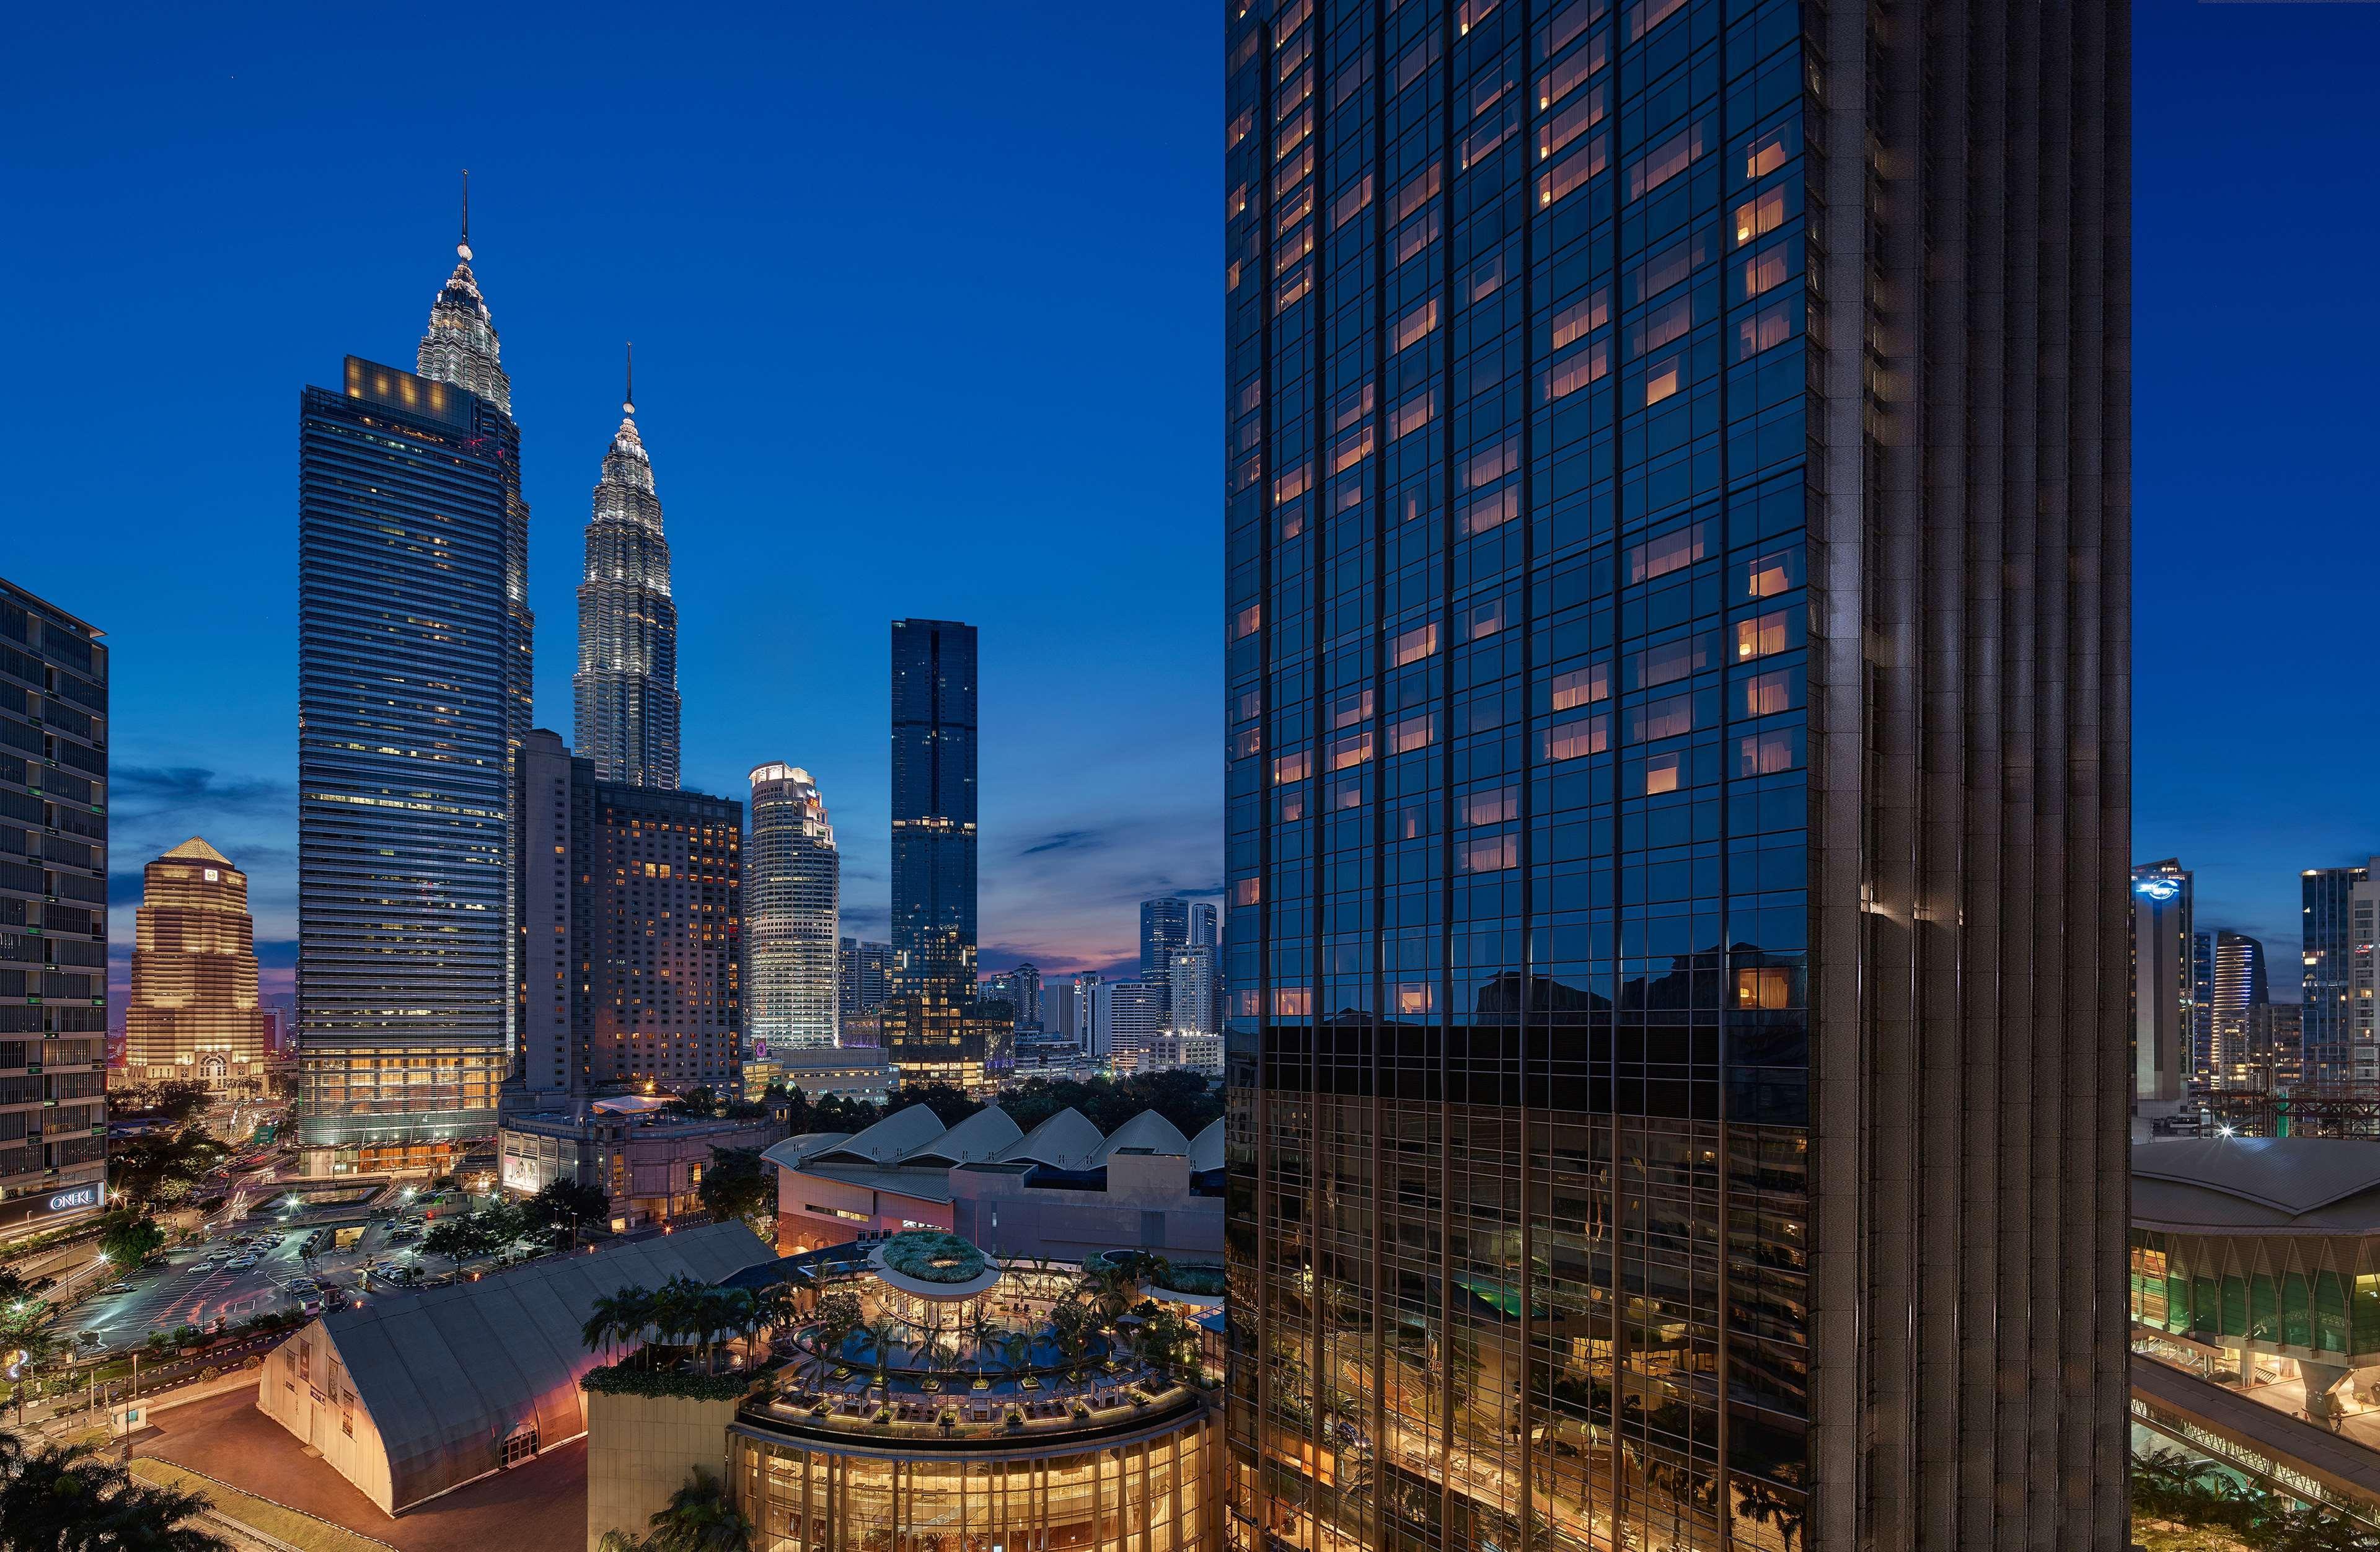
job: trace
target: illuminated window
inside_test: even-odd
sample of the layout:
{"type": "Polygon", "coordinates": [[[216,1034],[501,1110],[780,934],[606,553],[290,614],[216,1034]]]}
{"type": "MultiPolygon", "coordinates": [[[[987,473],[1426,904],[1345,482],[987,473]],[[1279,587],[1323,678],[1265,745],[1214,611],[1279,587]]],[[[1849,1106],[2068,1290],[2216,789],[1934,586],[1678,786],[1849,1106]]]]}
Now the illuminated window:
{"type": "Polygon", "coordinates": [[[1330,727],[1340,729],[1368,719],[1373,713],[1373,691],[1368,685],[1360,688],[1343,692],[1332,697],[1330,706],[1330,727]]]}
{"type": "Polygon", "coordinates": [[[1735,218],[1736,242],[1740,246],[1767,233],[1781,224],[1786,217],[1785,189],[1779,186],[1738,205],[1735,218]]]}
{"type": "Polygon", "coordinates": [[[1644,793],[1648,795],[1669,793],[1678,790],[1684,755],[1680,751],[1650,758],[1645,763],[1644,793]]]}
{"type": "Polygon", "coordinates": [[[1648,369],[1645,382],[1645,405],[1648,406],[1663,401],[1676,394],[1682,385],[1682,357],[1673,356],[1648,369]]]}
{"type": "Polygon", "coordinates": [[[1803,729],[1795,727],[1764,732],[1738,739],[1737,777],[1750,777],[1775,774],[1798,768],[1802,762],[1803,729]]]}
{"type": "Polygon", "coordinates": [[[1547,728],[1544,733],[1544,758],[1549,762],[1558,762],[1604,753],[1608,747],[1609,734],[1608,715],[1596,713],[1586,717],[1547,728]]]}
{"type": "Polygon", "coordinates": [[[1517,867],[1518,838],[1515,834],[1506,833],[1464,842],[1455,849],[1460,871],[1476,873],[1507,870],[1517,867]]]}
{"type": "Polygon", "coordinates": [[[1333,770],[1344,770],[1369,760],[1373,752],[1373,734],[1370,729],[1360,729],[1354,732],[1341,734],[1330,742],[1327,769],[1333,770]]]}
{"type": "Polygon", "coordinates": [[[1755,138],[1747,144],[1742,154],[1742,178],[1747,181],[1755,180],[1782,166],[1791,153],[1789,128],[1780,127],[1755,138]]]}
{"type": "Polygon", "coordinates": [[[1539,208],[1545,208],[1559,200],[1604,170],[1608,164],[1608,136],[1598,133],[1539,175],[1537,185],[1539,208]]]}
{"type": "Polygon", "coordinates": [[[1638,0],[1629,7],[1627,15],[1628,42],[1634,42],[1684,6],[1685,0],[1638,0]]]}
{"type": "Polygon", "coordinates": [[[1304,780],[1309,773],[1310,752],[1303,749],[1277,757],[1274,762],[1273,778],[1276,784],[1304,780]]]}
{"type": "Polygon", "coordinates": [[[1548,369],[1546,378],[1545,398],[1549,401],[1561,398],[1601,379],[1609,370],[1609,340],[1597,340],[1548,369]]]}
{"type": "Polygon", "coordinates": [[[1439,626],[1435,621],[1405,630],[1395,638],[1392,659],[1394,665],[1402,666],[1437,653],[1439,644],[1439,626]]]}
{"type": "Polygon", "coordinates": [[[1431,388],[1415,395],[1398,407],[1393,416],[1390,441],[1419,430],[1430,423],[1436,413],[1436,390],[1431,388]]]}
{"type": "Polygon", "coordinates": [[[1696,523],[1631,548],[1629,554],[1629,580],[1632,584],[1646,581],[1694,564],[1705,558],[1706,523],[1696,523]]]}
{"type": "Polygon", "coordinates": [[[1798,702],[1793,672],[1790,670],[1778,670],[1758,674],[1742,683],[1742,715],[1761,716],[1791,709],[1798,702]]]}
{"type": "MultiPolygon", "coordinates": [[[[1391,754],[1400,754],[1426,747],[1435,742],[1436,716],[1434,712],[1422,712],[1406,717],[1390,725],[1389,732],[1389,749],[1391,754]]],[[[1369,734],[1365,736],[1366,758],[1369,754],[1369,734]]]]}
{"type": "Polygon", "coordinates": [[[1401,350],[1410,347],[1437,328],[1439,317],[1438,300],[1433,297],[1409,311],[1399,321],[1396,330],[1397,348],[1401,350]]]}
{"type": "Polygon", "coordinates": [[[1785,649],[1795,643],[1791,640],[1792,610],[1780,610],[1738,623],[1735,628],[1736,655],[1739,660],[1748,660],[1785,649]]]}
{"type": "Polygon", "coordinates": [[[1798,309],[1796,299],[1788,297],[1738,321],[1734,340],[1734,359],[1742,360],[1783,344],[1791,337],[1798,309]]]}
{"type": "Polygon", "coordinates": [[[1607,112],[1604,88],[1597,87],[1541,124],[1537,135],[1537,160],[1545,161],[1602,121],[1607,112]]]}
{"type": "Polygon", "coordinates": [[[1604,325],[1609,320],[1609,291],[1607,287],[1598,287],[1584,297],[1557,309],[1552,321],[1552,347],[1560,350],[1585,334],[1604,325]]]}
{"type": "Polygon", "coordinates": [[[1735,977],[1737,1006],[1747,1009],[1778,1010],[1791,1007],[1791,974],[1786,967],[1739,968],[1735,977]]]}
{"type": "Polygon", "coordinates": [[[1233,634],[1235,639],[1252,635],[1260,627],[1262,615],[1260,604],[1251,604],[1239,611],[1235,617],[1233,634]]]}

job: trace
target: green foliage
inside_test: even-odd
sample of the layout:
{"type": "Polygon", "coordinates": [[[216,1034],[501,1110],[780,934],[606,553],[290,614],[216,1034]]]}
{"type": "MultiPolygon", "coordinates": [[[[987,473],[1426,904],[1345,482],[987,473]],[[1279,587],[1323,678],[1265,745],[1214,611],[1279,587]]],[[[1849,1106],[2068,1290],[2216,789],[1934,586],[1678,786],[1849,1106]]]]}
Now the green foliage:
{"type": "Polygon", "coordinates": [[[1145,1109],[1154,1109],[1187,1135],[1193,1137],[1223,1114],[1223,1092],[1196,1072],[1170,1071],[1135,1074],[1120,1080],[1100,1076],[1086,1080],[1032,1078],[1002,1093],[1000,1106],[1026,1132],[1068,1107],[1075,1108],[1103,1133],[1111,1133],[1145,1109]]]}
{"type": "Polygon", "coordinates": [[[1168,1266],[1156,1280],[1156,1285],[1173,1291],[1211,1297],[1225,1295],[1228,1286],[1227,1275],[1223,1267],[1207,1263],[1175,1263],[1168,1266]]]}
{"type": "Polygon", "coordinates": [[[580,1381],[586,1389],[609,1394],[675,1398],[706,1400],[731,1400],[740,1399],[750,1388],[749,1376],[744,1374],[713,1375],[648,1367],[621,1363],[592,1369],[580,1381]]]}
{"type": "Polygon", "coordinates": [[[533,1231],[549,1231],[558,1244],[574,1232],[581,1234],[604,1231],[610,1224],[611,1206],[607,1194],[598,1187],[570,1180],[557,1178],[518,1205],[524,1223],[533,1231]]]}
{"type": "Polygon", "coordinates": [[[750,1552],[755,1533],[750,1522],[735,1506],[732,1493],[716,1476],[696,1466],[686,1484],[674,1494],[668,1505],[650,1517],[649,1533],[642,1537],[616,1529],[607,1531],[599,1544],[599,1552],[750,1552]]]}
{"type": "Polygon", "coordinates": [[[897,1098],[897,1107],[902,1109],[919,1104],[926,1105],[947,1128],[984,1109],[985,1103],[949,1083],[930,1083],[917,1085],[903,1085],[897,1098]]]}
{"type": "Polygon", "coordinates": [[[883,1265],[904,1275],[924,1281],[946,1284],[965,1283],[983,1274],[990,1265],[981,1251],[960,1236],[938,1230],[909,1230],[892,1236],[881,1243],[883,1265]]]}
{"type": "Polygon", "coordinates": [[[472,1213],[445,1213],[431,1222],[420,1245],[425,1254],[441,1256],[458,1266],[462,1260],[499,1254],[525,1237],[541,1231],[544,1225],[533,1222],[526,1206],[499,1199],[490,1201],[472,1213]]]}
{"type": "Polygon", "coordinates": [[[195,1125],[175,1133],[162,1132],[130,1139],[113,1150],[109,1162],[111,1190],[121,1192],[126,1202],[138,1206],[179,1200],[229,1152],[227,1146],[195,1125]]]}
{"type": "Polygon", "coordinates": [[[2226,1534],[2255,1552],[2380,1552],[2380,1538],[2336,1511],[2318,1505],[2301,1505],[2257,1486],[2246,1485],[2228,1471],[2178,1449],[2155,1448],[2132,1455],[2130,1485],[2131,1507],[2136,1518],[2226,1534]]]}
{"type": "Polygon", "coordinates": [[[120,1120],[163,1119],[179,1128],[188,1127],[210,1107],[210,1093],[203,1082],[170,1080],[155,1084],[110,1086],[107,1095],[111,1118],[120,1120]]]}
{"type": "Polygon", "coordinates": [[[715,1148],[698,1188],[698,1198],[717,1221],[725,1222],[740,1219],[753,1226],[765,1239],[775,1239],[776,1176],[774,1167],[765,1161],[758,1149],[715,1148]]]}
{"type": "Polygon", "coordinates": [[[10,1552],[59,1552],[63,1549],[106,1549],[110,1552],[232,1552],[227,1543],[199,1527],[195,1521],[208,1502],[197,1492],[140,1481],[121,1462],[96,1451],[90,1443],[30,1445],[0,1430],[0,1546],[10,1552]]]}
{"type": "Polygon", "coordinates": [[[154,1219],[143,1212],[126,1209],[107,1213],[101,1220],[100,1250],[118,1271],[128,1271],[138,1267],[164,1244],[166,1234],[154,1219]]]}

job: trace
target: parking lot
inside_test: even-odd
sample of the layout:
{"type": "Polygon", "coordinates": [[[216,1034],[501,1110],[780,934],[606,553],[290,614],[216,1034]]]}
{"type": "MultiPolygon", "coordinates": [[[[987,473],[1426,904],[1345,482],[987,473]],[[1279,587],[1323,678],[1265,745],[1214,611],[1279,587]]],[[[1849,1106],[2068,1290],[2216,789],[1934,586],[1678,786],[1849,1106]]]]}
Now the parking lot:
{"type": "Polygon", "coordinates": [[[290,1285],[306,1279],[343,1299],[371,1298],[403,1287],[396,1274],[409,1270],[425,1279],[445,1271],[443,1261],[423,1266],[417,1237],[408,1236],[393,1216],[374,1217],[353,1245],[306,1257],[301,1253],[310,1231],[298,1226],[284,1228],[274,1213],[260,1212],[218,1232],[206,1243],[175,1249],[130,1277],[77,1302],[57,1322],[62,1331],[96,1333],[106,1349],[116,1350],[143,1343],[151,1332],[191,1325],[204,1329],[219,1319],[229,1325],[261,1314],[302,1311],[310,1294],[290,1285]],[[252,1238],[245,1247],[235,1243],[240,1236],[252,1238]]]}

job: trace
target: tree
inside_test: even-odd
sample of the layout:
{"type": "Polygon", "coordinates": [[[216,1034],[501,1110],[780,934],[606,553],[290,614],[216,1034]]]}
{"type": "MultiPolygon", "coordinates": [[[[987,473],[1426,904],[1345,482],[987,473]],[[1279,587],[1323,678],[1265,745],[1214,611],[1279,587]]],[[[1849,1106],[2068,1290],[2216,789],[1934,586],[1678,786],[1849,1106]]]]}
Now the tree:
{"type": "Polygon", "coordinates": [[[124,1463],[100,1456],[93,1445],[41,1445],[28,1449],[15,1437],[0,1433],[0,1546],[18,1552],[233,1552],[228,1543],[199,1527],[195,1520],[209,1505],[202,1494],[140,1481],[124,1463]]]}
{"type": "Polygon", "coordinates": [[[518,1206],[524,1223],[533,1231],[550,1231],[558,1243],[565,1231],[575,1239],[579,1231],[608,1227],[612,1207],[607,1194],[597,1186],[558,1177],[518,1206]]]}
{"type": "Polygon", "coordinates": [[[728,1148],[714,1149],[697,1191],[703,1207],[720,1223],[743,1219],[767,1241],[775,1238],[776,1172],[757,1149],[728,1148]]]}
{"type": "Polygon", "coordinates": [[[8,1374],[13,1382],[13,1399],[18,1421],[22,1422],[26,1388],[59,1353],[62,1344],[54,1334],[38,1327],[21,1326],[8,1334],[8,1374]]]}
{"type": "Polygon", "coordinates": [[[819,1301],[813,1316],[813,1338],[818,1354],[822,1359],[838,1363],[843,1361],[844,1343],[863,1324],[862,1308],[856,1296],[847,1291],[824,1294],[819,1301]]]}
{"type": "Polygon", "coordinates": [[[1082,1277],[1076,1286],[1077,1295],[1106,1323],[1111,1325],[1133,1308],[1138,1291],[1138,1279],[1132,1267],[1097,1256],[1085,1262],[1082,1277]]]}
{"type": "Polygon", "coordinates": [[[648,1534],[641,1537],[616,1529],[606,1532],[599,1546],[599,1552],[751,1552],[753,1526],[735,1506],[732,1494],[716,1476],[698,1465],[664,1508],[650,1517],[648,1534]]]}
{"type": "Polygon", "coordinates": [[[926,1104],[947,1129],[985,1109],[983,1102],[953,1085],[940,1082],[913,1086],[904,1085],[899,1101],[904,1109],[918,1104],[926,1104]]]}
{"type": "Polygon", "coordinates": [[[137,1267],[164,1244],[165,1233],[147,1213],[126,1209],[108,1213],[101,1220],[100,1249],[113,1266],[124,1272],[137,1267]]]}
{"type": "Polygon", "coordinates": [[[176,1133],[154,1133],[128,1141],[113,1151],[109,1161],[111,1188],[134,1206],[181,1200],[230,1150],[198,1126],[191,1126],[176,1133]]]}
{"type": "Polygon", "coordinates": [[[1064,1365],[1074,1376],[1079,1378],[1079,1370],[1088,1352],[1099,1319],[1087,1304],[1073,1301],[1065,1301],[1054,1305],[1050,1319],[1050,1328],[1064,1365]]]}
{"type": "Polygon", "coordinates": [[[164,1119],[179,1128],[190,1126],[212,1104],[211,1093],[203,1083],[186,1080],[168,1080],[155,1084],[111,1087],[108,1096],[112,1119],[164,1119]]]}
{"type": "Polygon", "coordinates": [[[663,1108],[668,1111],[703,1117],[712,1116],[718,1109],[719,1101],[713,1091],[706,1085],[699,1085],[667,1101],[663,1108]]]}

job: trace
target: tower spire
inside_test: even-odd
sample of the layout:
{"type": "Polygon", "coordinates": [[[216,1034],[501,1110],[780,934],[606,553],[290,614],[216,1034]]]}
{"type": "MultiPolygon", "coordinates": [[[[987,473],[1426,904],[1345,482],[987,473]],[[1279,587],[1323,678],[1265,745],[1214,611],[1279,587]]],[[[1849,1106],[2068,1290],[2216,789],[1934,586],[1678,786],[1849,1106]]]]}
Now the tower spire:
{"type": "Polygon", "coordinates": [[[461,211],[460,232],[457,249],[458,257],[467,261],[472,258],[468,238],[468,170],[464,168],[461,172],[461,211]]]}
{"type": "Polygon", "coordinates": [[[626,342],[625,372],[623,408],[625,413],[631,416],[636,412],[633,398],[633,342],[626,342]]]}

